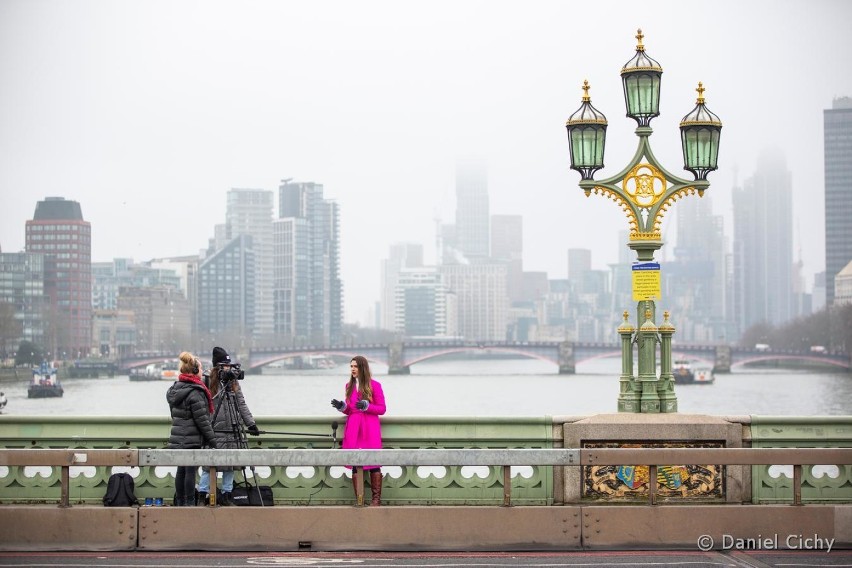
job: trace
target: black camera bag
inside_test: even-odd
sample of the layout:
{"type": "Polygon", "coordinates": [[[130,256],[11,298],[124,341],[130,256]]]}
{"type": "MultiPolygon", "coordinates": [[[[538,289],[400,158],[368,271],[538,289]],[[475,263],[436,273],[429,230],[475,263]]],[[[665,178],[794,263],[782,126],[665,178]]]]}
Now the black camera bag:
{"type": "Polygon", "coordinates": [[[243,506],[274,506],[273,493],[271,487],[267,486],[254,486],[249,483],[234,485],[231,495],[231,500],[234,505],[243,506]]]}

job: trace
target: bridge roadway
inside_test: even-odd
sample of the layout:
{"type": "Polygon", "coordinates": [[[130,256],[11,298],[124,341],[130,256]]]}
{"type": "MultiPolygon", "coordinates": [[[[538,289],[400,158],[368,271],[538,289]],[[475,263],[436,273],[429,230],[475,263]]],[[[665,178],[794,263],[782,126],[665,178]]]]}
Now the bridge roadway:
{"type": "Polygon", "coordinates": [[[212,566],[231,568],[250,566],[298,567],[311,566],[321,567],[394,568],[490,567],[621,566],[706,568],[731,567],[852,566],[852,550],[812,551],[773,550],[731,551],[696,551],[604,551],[554,552],[522,552],[512,551],[483,553],[451,552],[446,553],[422,552],[300,552],[286,553],[264,552],[116,552],[0,553],[0,566],[125,568],[132,567],[159,567],[208,568],[212,566]]]}
{"type": "MultiPolygon", "coordinates": [[[[560,374],[573,374],[577,364],[601,358],[621,356],[621,345],[616,343],[479,341],[430,341],[426,342],[403,342],[384,344],[372,344],[288,347],[255,349],[240,357],[244,370],[258,369],[275,362],[298,357],[304,358],[320,355],[351,357],[360,353],[371,361],[389,366],[389,374],[409,374],[411,366],[429,359],[455,354],[474,353],[487,353],[519,356],[547,361],[556,366],[560,374]]],[[[756,363],[791,364],[848,370],[852,367],[850,356],[844,353],[817,353],[809,351],[767,350],[748,349],[726,345],[686,345],[674,344],[673,359],[689,359],[713,368],[716,373],[727,373],[736,367],[756,363]]],[[[124,370],[179,357],[175,352],[142,355],[122,360],[120,366],[124,370]]]]}

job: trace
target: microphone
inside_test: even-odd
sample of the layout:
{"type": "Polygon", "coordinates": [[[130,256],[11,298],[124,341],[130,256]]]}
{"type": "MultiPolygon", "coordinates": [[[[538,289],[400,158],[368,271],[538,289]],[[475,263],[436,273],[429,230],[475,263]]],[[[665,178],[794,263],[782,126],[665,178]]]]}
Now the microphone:
{"type": "Polygon", "coordinates": [[[338,427],[338,423],[337,421],[333,421],[331,425],[333,434],[332,435],[333,441],[332,445],[332,449],[335,447],[336,443],[336,435],[338,427]]]}

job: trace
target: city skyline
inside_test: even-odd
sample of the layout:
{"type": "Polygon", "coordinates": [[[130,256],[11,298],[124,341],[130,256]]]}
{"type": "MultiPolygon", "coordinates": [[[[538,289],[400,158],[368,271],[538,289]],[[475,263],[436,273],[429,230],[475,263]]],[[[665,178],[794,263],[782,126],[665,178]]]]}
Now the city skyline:
{"type": "MultiPolygon", "coordinates": [[[[647,16],[618,12],[628,4],[610,3],[591,10],[607,27],[585,26],[571,6],[546,2],[522,9],[514,2],[413,5],[405,10],[391,3],[337,4],[322,13],[310,6],[259,2],[247,5],[228,2],[155,4],[92,2],[10,2],[0,4],[0,124],[0,186],[5,208],[0,240],[3,252],[23,251],[24,225],[37,201],[55,195],[78,201],[93,229],[92,261],[129,257],[137,261],[199,253],[225,214],[227,190],[241,186],[275,190],[282,178],[319,182],[341,210],[341,265],[347,322],[359,321],[379,298],[381,262],[392,242],[422,242],[428,260],[434,260],[435,219],[452,222],[455,164],[459,157],[475,156],[486,162],[492,213],[524,216],[524,269],[565,276],[565,250],[591,246],[596,266],[616,262],[624,219],[610,202],[584,198],[570,167],[564,121],[579,106],[582,80],[589,78],[593,103],[610,119],[605,174],[628,160],[635,146],[632,123],[625,117],[618,69],[634,54],[636,27],[642,27],[648,52],[664,67],[661,109],[652,141],[662,163],[681,174],[677,122],[694,105],[696,81],[704,80],[708,104],[723,120],[719,171],[710,175],[712,202],[731,228],[731,191],[756,172],[757,156],[766,146],[780,146],[792,175],[794,261],[801,255],[810,287],[813,274],[824,269],[822,115],[836,97],[852,95],[849,67],[852,39],[844,31],[852,6],[842,2],[720,2],[714,9],[739,16],[707,24],[705,42],[682,25],[683,11],[673,2],[649,2],[647,16]],[[801,82],[776,81],[801,68],[801,82]]],[[[675,239],[676,207],[663,223],[664,237],[675,239]]]]}

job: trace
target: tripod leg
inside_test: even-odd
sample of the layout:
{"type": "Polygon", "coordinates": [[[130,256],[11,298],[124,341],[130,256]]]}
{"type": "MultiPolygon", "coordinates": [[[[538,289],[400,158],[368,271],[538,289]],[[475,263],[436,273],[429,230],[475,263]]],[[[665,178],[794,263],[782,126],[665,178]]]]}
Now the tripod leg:
{"type": "Polygon", "coordinates": [[[209,496],[209,503],[212,507],[217,505],[217,500],[218,490],[217,492],[218,475],[215,467],[210,467],[209,496]]]}

